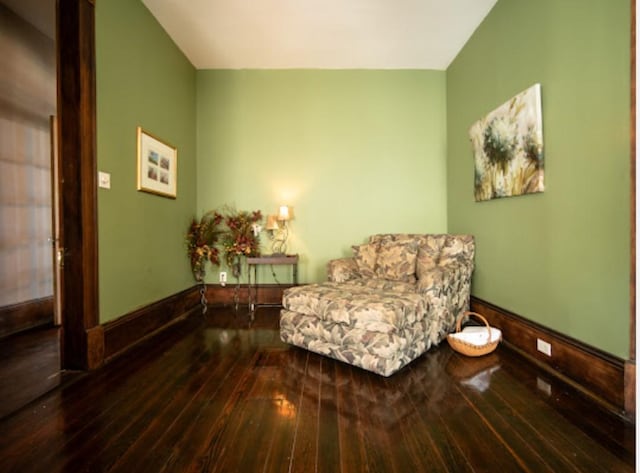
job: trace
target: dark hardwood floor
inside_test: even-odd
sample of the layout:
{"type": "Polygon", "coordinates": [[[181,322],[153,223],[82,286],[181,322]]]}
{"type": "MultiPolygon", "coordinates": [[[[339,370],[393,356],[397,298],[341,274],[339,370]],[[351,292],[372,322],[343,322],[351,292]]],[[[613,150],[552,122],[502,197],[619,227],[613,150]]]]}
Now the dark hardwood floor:
{"type": "Polygon", "coordinates": [[[60,339],[60,329],[51,326],[37,328],[0,338],[0,419],[12,413],[57,386],[61,380],[60,339]]]}
{"type": "Polygon", "coordinates": [[[0,472],[35,472],[391,472],[629,472],[635,469],[635,428],[598,407],[504,347],[483,358],[469,359],[452,352],[445,342],[388,379],[281,343],[277,329],[278,309],[260,309],[251,328],[247,314],[213,308],[206,317],[194,316],[147,340],[103,368],[63,385],[0,422],[0,472]]]}

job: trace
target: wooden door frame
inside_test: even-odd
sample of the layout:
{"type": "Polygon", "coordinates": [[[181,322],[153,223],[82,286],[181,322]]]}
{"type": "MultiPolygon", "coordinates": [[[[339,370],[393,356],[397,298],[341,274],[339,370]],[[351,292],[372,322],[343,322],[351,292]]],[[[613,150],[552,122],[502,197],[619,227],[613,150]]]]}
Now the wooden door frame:
{"type": "Polygon", "coordinates": [[[61,219],[60,238],[64,253],[64,264],[62,268],[61,300],[62,308],[62,364],[65,369],[92,369],[102,364],[104,356],[104,343],[103,330],[99,323],[97,196],[96,122],[95,19],[95,2],[91,0],[58,0],[57,11],[57,69],[59,144],[61,191],[61,219]]]}
{"type": "Polygon", "coordinates": [[[636,69],[637,65],[636,30],[636,24],[637,0],[631,0],[631,74],[630,87],[631,91],[630,130],[630,166],[631,188],[630,211],[631,228],[630,243],[631,248],[630,287],[630,320],[629,357],[625,364],[625,410],[628,416],[635,418],[636,408],[636,330],[636,321],[637,307],[636,294],[637,268],[636,261],[637,253],[636,222],[637,218],[636,191],[636,128],[637,124],[636,109],[636,69]]]}
{"type": "Polygon", "coordinates": [[[51,257],[53,272],[53,298],[52,302],[53,322],[55,326],[62,326],[62,310],[60,288],[62,281],[59,255],[61,256],[59,241],[60,216],[59,157],[58,134],[58,120],[56,115],[51,115],[50,120],[51,171],[51,220],[52,224],[51,239],[52,252],[51,257]]]}

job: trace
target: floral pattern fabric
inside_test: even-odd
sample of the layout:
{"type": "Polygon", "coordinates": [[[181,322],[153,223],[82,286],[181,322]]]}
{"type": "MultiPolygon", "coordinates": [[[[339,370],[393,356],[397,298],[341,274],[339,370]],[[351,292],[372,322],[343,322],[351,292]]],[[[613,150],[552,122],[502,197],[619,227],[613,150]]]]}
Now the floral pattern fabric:
{"type": "Polygon", "coordinates": [[[376,243],[369,243],[365,244],[352,246],[354,256],[358,271],[362,277],[375,277],[375,270],[378,257],[379,245],[376,243]]]}
{"type": "Polygon", "coordinates": [[[416,274],[418,278],[427,273],[438,266],[441,253],[447,239],[447,235],[432,235],[431,238],[426,239],[420,243],[416,264],[416,274]]]}
{"type": "Polygon", "coordinates": [[[373,332],[388,333],[402,329],[424,317],[426,310],[426,299],[416,292],[414,285],[399,282],[394,284],[384,280],[361,279],[348,284],[340,283],[327,283],[293,287],[285,291],[283,298],[283,308],[306,315],[312,315],[322,321],[334,322],[355,328],[365,328],[373,332]]]}
{"type": "Polygon", "coordinates": [[[396,333],[380,333],[360,328],[349,327],[336,322],[323,322],[315,316],[306,315],[284,309],[281,313],[280,326],[281,339],[286,342],[382,375],[389,376],[422,354],[437,342],[437,328],[425,319],[396,333]]]}
{"type": "MultiPolygon", "coordinates": [[[[413,272],[419,277],[403,281],[366,277],[359,273],[355,258],[344,258],[331,261],[328,266],[329,282],[289,288],[284,293],[280,324],[281,339],[286,342],[360,367],[385,376],[389,376],[442,340],[454,329],[456,320],[469,306],[471,276],[473,269],[474,241],[471,235],[426,235],[390,234],[372,236],[370,241],[384,246],[390,242],[403,242],[405,248],[415,248],[413,272]]],[[[395,253],[395,259],[411,260],[395,253]]],[[[405,274],[412,270],[405,267],[405,274]]]]}
{"type": "Polygon", "coordinates": [[[376,265],[376,273],[377,277],[390,280],[407,281],[415,282],[416,261],[418,250],[418,242],[411,240],[398,242],[388,241],[382,242],[379,247],[376,265]]]}
{"type": "Polygon", "coordinates": [[[327,265],[328,280],[332,282],[344,282],[363,277],[360,273],[356,262],[354,258],[342,258],[329,261],[327,265]]]}

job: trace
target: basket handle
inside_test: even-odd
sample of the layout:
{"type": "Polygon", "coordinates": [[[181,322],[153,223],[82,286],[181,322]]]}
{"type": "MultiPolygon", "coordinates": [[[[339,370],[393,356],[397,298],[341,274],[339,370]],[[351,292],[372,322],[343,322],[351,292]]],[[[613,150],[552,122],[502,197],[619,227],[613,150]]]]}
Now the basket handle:
{"type": "Polygon", "coordinates": [[[465,311],[462,317],[459,317],[456,324],[456,332],[460,332],[462,319],[468,316],[474,316],[477,318],[481,319],[482,322],[486,325],[488,333],[488,341],[492,340],[491,339],[491,328],[486,318],[480,314],[475,312],[469,311],[465,311]]]}

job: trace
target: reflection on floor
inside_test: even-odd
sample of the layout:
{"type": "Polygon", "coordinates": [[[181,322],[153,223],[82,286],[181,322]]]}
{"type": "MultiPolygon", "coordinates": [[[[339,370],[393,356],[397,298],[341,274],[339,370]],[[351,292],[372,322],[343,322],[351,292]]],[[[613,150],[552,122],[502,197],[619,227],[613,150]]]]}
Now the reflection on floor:
{"type": "Polygon", "coordinates": [[[483,358],[466,358],[451,351],[446,343],[432,350],[388,379],[282,343],[278,337],[278,309],[259,309],[252,325],[248,314],[227,309],[211,309],[205,317],[195,316],[148,340],[104,368],[56,390],[0,423],[0,471],[59,471],[148,472],[219,471],[265,472],[438,471],[556,471],[633,471],[635,452],[634,429],[503,347],[483,358]]]}

